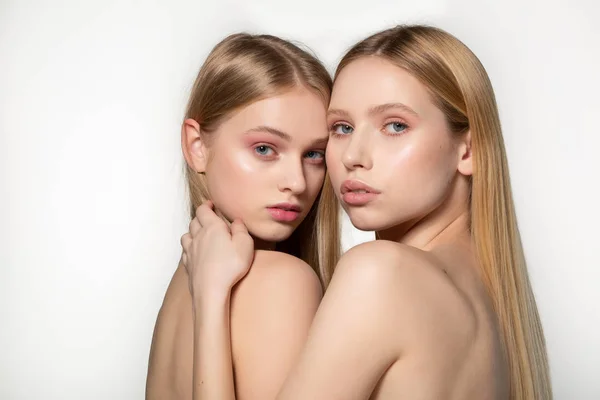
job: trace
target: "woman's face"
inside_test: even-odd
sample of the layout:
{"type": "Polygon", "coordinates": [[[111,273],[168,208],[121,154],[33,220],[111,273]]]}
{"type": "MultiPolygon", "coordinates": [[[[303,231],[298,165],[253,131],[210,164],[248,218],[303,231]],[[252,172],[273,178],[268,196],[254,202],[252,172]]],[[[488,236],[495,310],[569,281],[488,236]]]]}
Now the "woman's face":
{"type": "Polygon", "coordinates": [[[323,185],[325,173],[325,150],[328,139],[325,105],[319,96],[305,89],[295,89],[283,94],[253,103],[235,113],[210,134],[210,141],[204,149],[206,158],[205,171],[208,190],[215,205],[230,221],[237,217],[244,221],[250,233],[260,239],[270,242],[276,242],[287,239],[309,212],[323,185]]]}
{"type": "Polygon", "coordinates": [[[354,226],[362,230],[378,231],[415,222],[432,212],[448,197],[464,150],[464,138],[451,133],[441,110],[435,106],[425,86],[406,71],[379,57],[365,57],[352,62],[342,70],[335,82],[327,118],[330,134],[326,157],[329,174],[335,191],[354,226]]]}

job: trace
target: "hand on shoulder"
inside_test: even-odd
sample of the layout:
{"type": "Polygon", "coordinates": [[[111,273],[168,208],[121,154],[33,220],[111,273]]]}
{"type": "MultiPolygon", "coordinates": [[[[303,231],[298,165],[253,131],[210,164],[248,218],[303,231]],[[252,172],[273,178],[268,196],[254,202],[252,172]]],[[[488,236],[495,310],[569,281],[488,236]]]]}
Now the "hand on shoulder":
{"type": "Polygon", "coordinates": [[[195,218],[191,221],[188,232],[181,239],[183,254],[182,260],[188,273],[190,289],[195,305],[208,297],[215,296],[220,299],[228,296],[231,289],[248,271],[253,261],[254,249],[254,243],[245,226],[241,221],[236,220],[229,226],[214,212],[212,202],[206,202],[197,209],[195,218]]]}

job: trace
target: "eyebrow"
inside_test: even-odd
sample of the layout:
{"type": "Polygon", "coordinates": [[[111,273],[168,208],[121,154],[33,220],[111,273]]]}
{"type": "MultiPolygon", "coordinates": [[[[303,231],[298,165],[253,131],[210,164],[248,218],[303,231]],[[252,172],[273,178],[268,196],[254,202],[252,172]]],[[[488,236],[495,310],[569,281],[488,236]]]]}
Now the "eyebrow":
{"type": "MultiPolygon", "coordinates": [[[[290,135],[282,131],[272,127],[264,125],[262,125],[253,128],[245,132],[246,134],[258,132],[265,132],[279,137],[291,143],[292,139],[290,135]]],[[[326,137],[314,140],[311,144],[311,146],[324,146],[328,143],[329,137],[326,137]]]]}
{"type": "Polygon", "coordinates": [[[287,141],[291,141],[291,136],[288,134],[282,131],[275,128],[264,125],[262,125],[253,128],[247,131],[246,130],[246,134],[250,133],[259,132],[265,132],[279,137],[287,141]]]}
{"type": "MultiPolygon", "coordinates": [[[[370,107],[368,111],[368,115],[371,116],[382,113],[388,110],[393,109],[399,109],[412,115],[418,117],[419,115],[411,108],[404,104],[400,103],[386,103],[376,106],[370,107]]],[[[327,114],[328,116],[333,115],[349,118],[350,114],[346,111],[341,109],[330,109],[327,114]]]]}

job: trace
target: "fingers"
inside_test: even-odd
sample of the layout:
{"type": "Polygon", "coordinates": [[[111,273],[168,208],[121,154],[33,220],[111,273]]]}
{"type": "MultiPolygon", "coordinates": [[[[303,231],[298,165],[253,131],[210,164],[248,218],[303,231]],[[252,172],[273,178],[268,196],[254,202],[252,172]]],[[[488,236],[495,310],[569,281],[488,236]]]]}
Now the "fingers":
{"type": "Polygon", "coordinates": [[[212,209],[213,205],[212,201],[206,201],[196,209],[195,217],[191,221],[188,227],[189,232],[195,237],[203,226],[201,222],[201,218],[198,218],[199,215],[206,212],[205,209],[207,208],[212,209]]]}
{"type": "Polygon", "coordinates": [[[186,269],[187,271],[188,267],[188,263],[187,256],[186,252],[183,252],[182,257],[182,262],[184,266],[186,269]]]}
{"type": "Polygon", "coordinates": [[[180,241],[183,249],[186,250],[187,250],[192,242],[192,237],[190,233],[187,233],[182,236],[180,241]]]}
{"type": "Polygon", "coordinates": [[[210,200],[208,200],[204,202],[199,206],[197,207],[195,215],[196,216],[199,214],[201,209],[205,207],[212,209],[214,208],[214,203],[210,200]]]}
{"type": "Polygon", "coordinates": [[[197,219],[198,218],[193,218],[189,225],[189,233],[194,237],[195,237],[202,227],[197,219]]]}
{"type": "Polygon", "coordinates": [[[243,252],[251,252],[254,248],[254,244],[253,240],[248,231],[244,223],[241,220],[237,219],[231,224],[232,239],[238,249],[243,252]]]}
{"type": "Polygon", "coordinates": [[[188,272],[189,274],[188,258],[187,254],[191,245],[192,241],[192,237],[188,232],[181,237],[181,243],[183,251],[182,258],[182,262],[185,268],[188,272]]]}
{"type": "Polygon", "coordinates": [[[212,224],[219,223],[224,223],[216,214],[213,210],[213,203],[207,200],[204,204],[197,208],[196,214],[196,218],[198,221],[201,227],[205,227],[212,224]]]}
{"type": "Polygon", "coordinates": [[[237,234],[248,234],[247,228],[246,227],[244,223],[240,220],[239,219],[235,219],[231,225],[231,232],[233,237],[237,234]]]}
{"type": "MultiPolygon", "coordinates": [[[[198,214],[200,213],[203,208],[208,207],[211,209],[213,208],[213,204],[212,201],[208,200],[204,202],[199,206],[197,207],[194,216],[194,218],[192,218],[192,221],[197,219],[198,214]]],[[[191,232],[191,229],[190,230],[191,232]]]]}

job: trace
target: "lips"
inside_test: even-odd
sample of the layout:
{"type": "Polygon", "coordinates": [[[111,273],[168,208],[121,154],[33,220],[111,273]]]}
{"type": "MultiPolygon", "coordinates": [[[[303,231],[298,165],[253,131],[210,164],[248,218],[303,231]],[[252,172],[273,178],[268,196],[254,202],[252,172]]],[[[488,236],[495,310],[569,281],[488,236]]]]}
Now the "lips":
{"type": "Polygon", "coordinates": [[[363,206],[374,200],[382,192],[358,180],[346,180],[341,184],[340,190],[343,202],[351,206],[363,206]]]}
{"type": "Polygon", "coordinates": [[[288,203],[280,203],[267,207],[268,211],[275,220],[281,222],[292,222],[298,218],[302,210],[300,206],[296,204],[288,203]]]}

